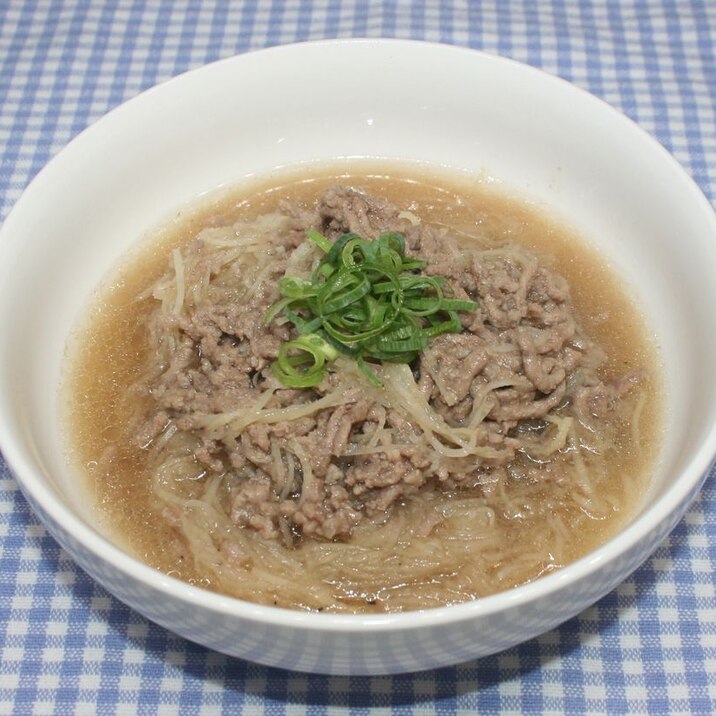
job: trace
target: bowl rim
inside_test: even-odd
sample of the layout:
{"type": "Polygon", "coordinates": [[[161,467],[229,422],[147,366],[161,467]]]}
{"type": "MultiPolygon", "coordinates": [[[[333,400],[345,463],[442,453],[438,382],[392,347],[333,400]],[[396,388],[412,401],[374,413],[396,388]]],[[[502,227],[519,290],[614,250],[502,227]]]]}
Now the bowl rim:
{"type": "MultiPolygon", "coordinates": [[[[590,576],[599,567],[633,550],[661,525],[668,525],[675,516],[680,519],[708,473],[716,455],[716,422],[712,425],[678,477],[656,501],[613,537],[577,561],[526,584],[492,595],[453,605],[395,613],[367,614],[319,613],[259,604],[213,592],[194,586],[149,567],[94,530],[54,495],[38,476],[25,449],[12,437],[16,428],[9,402],[0,391],[0,449],[11,472],[32,506],[37,505],[54,526],[74,538],[100,562],[106,562],[132,579],[185,604],[199,604],[215,613],[280,626],[324,632],[359,632],[367,628],[374,632],[404,631],[453,624],[479,617],[483,617],[547,597],[590,576]]],[[[618,118],[624,128],[639,135],[650,151],[668,164],[671,174],[711,226],[716,238],[716,214],[700,188],[682,166],[658,141],[622,112],[586,90],[550,72],[504,56],[471,48],[428,41],[384,38],[348,38],[298,42],[253,50],[213,61],[182,73],[140,92],[107,112],[80,132],[55,154],[28,184],[0,227],[0,241],[21,241],[20,237],[11,238],[18,218],[26,209],[39,185],[62,163],[65,149],[88,140],[118,113],[129,111],[137,104],[149,101],[158,93],[172,90],[187,78],[214,72],[216,68],[253,61],[262,55],[274,57],[302,52],[362,45],[371,51],[407,49],[427,53],[461,55],[469,62],[486,62],[511,67],[542,82],[548,82],[593,103],[595,110],[618,118]]]]}

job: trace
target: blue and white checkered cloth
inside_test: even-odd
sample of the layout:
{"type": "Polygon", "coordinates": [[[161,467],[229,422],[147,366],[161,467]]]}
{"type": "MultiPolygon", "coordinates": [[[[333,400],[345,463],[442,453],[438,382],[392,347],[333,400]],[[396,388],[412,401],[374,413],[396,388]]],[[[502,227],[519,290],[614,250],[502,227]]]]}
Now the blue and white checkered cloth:
{"type": "MultiPolygon", "coordinates": [[[[463,714],[486,713],[716,714],[716,486],[711,479],[680,525],[638,572],[603,600],[558,629],[504,653],[455,667],[412,675],[373,677],[326,677],[283,672],[225,657],[187,642],[144,620],[89,580],[46,533],[26,505],[0,457],[0,714],[220,713],[253,714],[463,714]]],[[[211,2],[156,0],[4,0],[0,2],[0,219],[4,218],[33,175],[80,130],[118,104],[151,85],[206,62],[253,49],[301,40],[356,36],[413,38],[463,45],[505,55],[562,76],[623,110],[671,151],[713,202],[716,198],[716,2],[712,0],[553,0],[544,2],[485,0],[294,0],[211,2]]]]}

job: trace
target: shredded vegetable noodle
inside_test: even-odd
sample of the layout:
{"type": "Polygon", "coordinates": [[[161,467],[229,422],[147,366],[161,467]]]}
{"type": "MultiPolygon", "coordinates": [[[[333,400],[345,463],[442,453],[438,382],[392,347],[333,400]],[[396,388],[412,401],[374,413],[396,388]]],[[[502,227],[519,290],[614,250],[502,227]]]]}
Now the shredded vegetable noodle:
{"type": "MultiPolygon", "coordinates": [[[[113,496],[132,489],[144,495],[142,553],[163,571],[216,591],[265,604],[342,613],[423,609],[479,598],[546,575],[583,554],[626,518],[637,482],[637,466],[647,463],[655,425],[651,378],[639,358],[627,365],[618,340],[602,343],[591,336],[573,299],[574,287],[555,269],[553,259],[518,242],[532,219],[526,208],[481,198],[457,202],[442,191],[405,182],[382,197],[349,186],[295,187],[255,209],[224,209],[209,221],[191,223],[164,255],[163,267],[128,300],[117,301],[137,339],[128,340],[132,380],[111,376],[112,422],[90,459],[105,509],[121,510],[128,525],[137,522],[130,507],[114,507],[113,496]]],[[[102,366],[112,366],[114,353],[93,351],[102,366]]],[[[100,422],[84,409],[93,436],[100,422]]],[[[590,264],[576,252],[577,267],[590,264]]]]}

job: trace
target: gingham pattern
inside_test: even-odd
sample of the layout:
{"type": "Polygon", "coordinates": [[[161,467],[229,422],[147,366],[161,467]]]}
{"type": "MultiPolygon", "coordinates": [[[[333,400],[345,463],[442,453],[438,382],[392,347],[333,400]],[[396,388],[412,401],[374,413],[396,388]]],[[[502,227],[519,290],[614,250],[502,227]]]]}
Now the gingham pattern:
{"type": "MultiPolygon", "coordinates": [[[[37,522],[0,459],[0,714],[126,713],[363,714],[368,712],[417,714],[488,713],[716,713],[716,488],[711,479],[682,522],[645,565],[607,597],[560,628],[502,654],[456,667],[413,675],[357,678],[310,676],[265,668],[206,651],[151,624],[114,599],[77,568],[37,522]]],[[[4,218],[28,181],[70,138],[108,110],[147,87],[205,62],[253,49],[300,40],[358,36],[424,39],[486,49],[538,66],[582,86],[621,109],[670,149],[713,202],[716,196],[716,4],[712,0],[499,2],[376,0],[371,2],[290,0],[225,2],[6,0],[0,3],[0,219],[4,218]]]]}

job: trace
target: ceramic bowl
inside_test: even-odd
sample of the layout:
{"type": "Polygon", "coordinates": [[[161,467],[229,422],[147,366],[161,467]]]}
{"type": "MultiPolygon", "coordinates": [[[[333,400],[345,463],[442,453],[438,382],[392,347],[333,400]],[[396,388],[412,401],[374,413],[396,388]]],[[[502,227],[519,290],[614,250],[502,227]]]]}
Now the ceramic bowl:
{"type": "Polygon", "coordinates": [[[382,674],[438,667],[497,652],[556,627],[609,592],[643,562],[681,518],[706,476],[716,449],[716,285],[716,220],[708,202],[673,158],[629,119],[582,90],[537,70],[503,58],[454,47],[390,40],[351,40],[285,46],[226,59],[179,76],[132,99],[92,125],[49,162],[28,187],[1,228],[0,299],[0,443],[4,457],[33,509],[62,547],[107,590],[152,621],[215,650],[276,667],[333,674],[382,674]],[[667,430],[660,446],[660,460],[638,513],[613,539],[576,563],[523,587],[461,605],[400,614],[353,616],[307,613],[255,605],[201,590],[150,569],[102,536],[64,457],[58,407],[58,388],[66,340],[89,294],[107,272],[147,231],[205,192],[241,179],[304,163],[355,157],[418,162],[482,174],[562,216],[607,256],[646,314],[661,350],[666,373],[667,430]]]}

